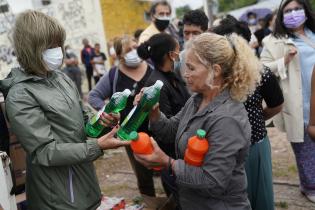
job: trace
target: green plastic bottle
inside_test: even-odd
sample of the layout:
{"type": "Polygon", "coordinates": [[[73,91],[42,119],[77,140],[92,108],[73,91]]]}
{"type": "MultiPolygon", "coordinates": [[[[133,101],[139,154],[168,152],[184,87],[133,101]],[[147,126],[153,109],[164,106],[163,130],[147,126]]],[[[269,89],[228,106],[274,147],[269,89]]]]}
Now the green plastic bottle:
{"type": "Polygon", "coordinates": [[[128,98],[131,93],[130,89],[126,89],[122,92],[117,92],[113,94],[109,102],[95,115],[94,115],[86,125],[85,129],[86,133],[88,136],[96,138],[97,137],[101,134],[105,127],[99,123],[100,115],[104,112],[108,114],[111,113],[118,113],[126,107],[127,101],[128,98]]]}
{"type": "Polygon", "coordinates": [[[156,103],[159,102],[160,95],[160,91],[163,85],[163,81],[157,80],[155,84],[151,86],[144,89],[144,92],[139,104],[132,109],[121,125],[121,127],[118,131],[117,133],[118,137],[122,140],[130,140],[130,136],[129,136],[132,131],[137,131],[137,130],[141,125],[147,116],[148,116],[149,112],[156,103]]]}

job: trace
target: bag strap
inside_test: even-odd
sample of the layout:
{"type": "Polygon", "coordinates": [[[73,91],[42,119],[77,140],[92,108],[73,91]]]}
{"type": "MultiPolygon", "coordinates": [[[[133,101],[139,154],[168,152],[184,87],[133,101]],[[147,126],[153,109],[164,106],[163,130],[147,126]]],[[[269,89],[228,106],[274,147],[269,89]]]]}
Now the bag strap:
{"type": "Polygon", "coordinates": [[[118,79],[118,67],[116,66],[114,67],[112,67],[109,72],[109,77],[111,89],[111,95],[116,92],[117,81],[118,79]]]}

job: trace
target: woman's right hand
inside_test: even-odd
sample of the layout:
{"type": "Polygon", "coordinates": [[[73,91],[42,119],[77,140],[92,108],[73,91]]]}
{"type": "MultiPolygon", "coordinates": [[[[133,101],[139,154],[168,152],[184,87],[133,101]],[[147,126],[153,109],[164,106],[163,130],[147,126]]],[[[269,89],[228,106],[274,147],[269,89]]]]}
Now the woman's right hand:
{"type": "Polygon", "coordinates": [[[297,53],[297,49],[295,47],[291,47],[287,53],[284,58],[285,65],[288,65],[293,59],[297,53]]]}
{"type": "MultiPolygon", "coordinates": [[[[159,103],[158,103],[154,105],[150,112],[149,117],[150,122],[155,122],[159,120],[160,116],[160,114],[159,103]]],[[[138,105],[143,95],[144,88],[142,88],[140,92],[136,95],[133,103],[134,105],[138,105]]]]}
{"type": "Polygon", "coordinates": [[[149,121],[151,122],[155,122],[159,120],[160,118],[160,114],[159,103],[158,103],[154,105],[150,112],[149,117],[149,121]]]}
{"type": "Polygon", "coordinates": [[[105,127],[113,127],[119,124],[120,118],[120,114],[118,113],[119,114],[112,113],[108,114],[104,112],[103,112],[100,117],[100,121],[99,121],[101,125],[103,125],[105,127]]]}

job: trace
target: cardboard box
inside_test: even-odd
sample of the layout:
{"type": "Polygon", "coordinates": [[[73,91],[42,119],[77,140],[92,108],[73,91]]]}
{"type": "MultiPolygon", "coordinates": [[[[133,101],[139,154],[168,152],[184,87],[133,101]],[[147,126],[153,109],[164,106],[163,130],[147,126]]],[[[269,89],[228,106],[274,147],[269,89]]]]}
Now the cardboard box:
{"type": "Polygon", "coordinates": [[[10,158],[13,166],[16,184],[17,187],[25,185],[26,173],[26,154],[21,145],[22,144],[15,142],[17,143],[10,144],[10,158]]]}
{"type": "MultiPolygon", "coordinates": [[[[12,132],[10,126],[7,119],[6,118],[6,123],[9,131],[10,139],[10,157],[14,171],[16,186],[19,188],[24,188],[26,175],[26,154],[21,145],[18,141],[16,137],[12,132]]],[[[5,114],[5,104],[2,102],[0,102],[1,109],[5,114]]]]}

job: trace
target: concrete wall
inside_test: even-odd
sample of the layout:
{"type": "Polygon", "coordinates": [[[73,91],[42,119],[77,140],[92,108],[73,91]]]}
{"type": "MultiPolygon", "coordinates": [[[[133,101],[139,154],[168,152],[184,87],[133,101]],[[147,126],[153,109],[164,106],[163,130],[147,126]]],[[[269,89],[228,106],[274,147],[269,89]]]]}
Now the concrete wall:
{"type": "Polygon", "coordinates": [[[149,10],[151,4],[149,2],[145,2],[136,0],[100,0],[102,10],[104,27],[107,39],[110,40],[116,36],[124,34],[128,34],[133,35],[134,31],[140,28],[145,29],[149,23],[145,21],[144,13],[149,10]]]}
{"type": "MultiPolygon", "coordinates": [[[[67,34],[66,44],[70,44],[79,57],[80,50],[82,46],[81,42],[83,38],[88,38],[92,45],[97,42],[101,44],[102,51],[107,52],[106,45],[106,40],[103,27],[101,8],[99,0],[53,0],[51,4],[47,6],[42,6],[39,4],[33,4],[35,9],[44,12],[44,13],[54,17],[59,20],[66,30],[67,34]]],[[[10,41],[10,37],[16,14],[9,13],[5,16],[0,13],[0,79],[4,77],[8,73],[12,66],[15,59],[12,53],[13,52],[12,45],[10,41]]]]}

